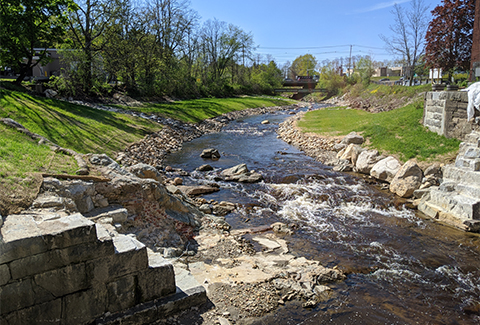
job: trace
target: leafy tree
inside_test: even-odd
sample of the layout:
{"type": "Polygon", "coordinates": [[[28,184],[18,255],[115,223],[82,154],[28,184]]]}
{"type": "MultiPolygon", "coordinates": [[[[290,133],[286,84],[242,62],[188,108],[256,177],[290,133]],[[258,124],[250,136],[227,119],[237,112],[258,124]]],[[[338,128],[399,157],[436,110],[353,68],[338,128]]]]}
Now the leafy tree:
{"type": "Polygon", "coordinates": [[[356,72],[359,73],[361,79],[364,84],[367,85],[370,83],[370,79],[374,73],[374,68],[373,63],[370,57],[368,56],[364,56],[359,59],[356,65],[356,72]]]}
{"type": "Polygon", "coordinates": [[[74,49],[81,49],[80,56],[76,59],[80,62],[77,77],[80,79],[83,90],[87,93],[91,91],[95,75],[94,74],[95,62],[101,62],[96,60],[103,49],[107,39],[104,37],[104,33],[110,24],[119,17],[119,13],[116,1],[100,0],[77,0],[78,10],[72,13],[69,20],[70,30],[74,44],[74,49]]]}
{"type": "Polygon", "coordinates": [[[314,56],[310,54],[305,54],[305,55],[297,57],[292,63],[291,67],[290,68],[291,77],[295,78],[297,76],[301,76],[312,75],[316,74],[315,69],[317,65],[317,62],[314,56]]]}
{"type": "Polygon", "coordinates": [[[35,65],[48,63],[49,59],[47,55],[47,48],[51,48],[63,38],[67,21],[67,10],[71,9],[76,5],[70,0],[0,0],[0,64],[12,67],[19,75],[14,83],[20,84],[27,74],[35,65]]]}
{"type": "Polygon", "coordinates": [[[254,65],[252,68],[252,77],[253,87],[256,92],[273,94],[273,88],[281,86],[282,78],[282,71],[278,67],[276,63],[272,60],[267,64],[254,65]]]}
{"type": "Polygon", "coordinates": [[[220,82],[230,64],[240,53],[249,52],[253,46],[252,36],[246,33],[238,27],[215,19],[206,21],[200,33],[201,43],[201,58],[205,70],[204,79],[207,83],[220,82]]]}
{"type": "Polygon", "coordinates": [[[449,72],[450,77],[456,69],[468,72],[470,65],[471,50],[472,44],[473,24],[475,16],[475,0],[443,0],[442,5],[438,5],[432,12],[434,19],[430,22],[425,39],[426,45],[425,59],[427,65],[435,68],[439,68],[449,72]]]}
{"type": "Polygon", "coordinates": [[[407,74],[410,80],[410,86],[413,81],[414,70],[418,60],[424,52],[425,44],[425,37],[428,25],[427,15],[428,7],[424,4],[423,0],[412,0],[410,8],[407,10],[395,4],[392,13],[394,16],[394,24],[389,27],[393,34],[390,38],[380,34],[380,38],[385,42],[387,50],[393,54],[401,58],[407,67],[407,74]]]}

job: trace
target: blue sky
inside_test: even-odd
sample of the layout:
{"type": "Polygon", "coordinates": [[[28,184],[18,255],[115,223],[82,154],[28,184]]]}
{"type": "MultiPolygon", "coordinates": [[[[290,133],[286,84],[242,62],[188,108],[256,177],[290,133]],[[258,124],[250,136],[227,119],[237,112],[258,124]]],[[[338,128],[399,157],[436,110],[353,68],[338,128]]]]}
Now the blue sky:
{"type": "MultiPolygon", "coordinates": [[[[395,3],[406,8],[410,6],[410,0],[371,0],[367,1],[349,0],[202,0],[190,0],[192,9],[198,12],[201,17],[201,22],[216,18],[221,21],[231,23],[252,34],[255,44],[259,47],[257,52],[263,55],[271,54],[279,65],[284,64],[287,60],[292,61],[297,57],[308,53],[314,55],[320,63],[323,60],[349,56],[350,45],[353,45],[352,55],[371,55],[374,60],[386,60],[394,58],[384,49],[385,43],[379,38],[379,34],[392,35],[389,27],[393,22],[393,16],[391,12],[395,3]]],[[[436,6],[441,4],[441,0],[424,0],[430,11],[436,6]]]]}

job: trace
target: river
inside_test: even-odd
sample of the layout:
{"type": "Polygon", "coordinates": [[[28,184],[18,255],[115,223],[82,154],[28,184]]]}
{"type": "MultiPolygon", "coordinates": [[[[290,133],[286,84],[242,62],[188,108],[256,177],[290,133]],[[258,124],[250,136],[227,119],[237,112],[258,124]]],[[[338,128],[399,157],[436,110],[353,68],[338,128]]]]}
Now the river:
{"type": "Polygon", "coordinates": [[[265,181],[258,184],[243,184],[220,182],[221,191],[204,197],[208,199],[223,200],[242,204],[240,210],[227,216],[227,221],[235,228],[244,228],[279,221],[298,224],[298,228],[288,240],[293,253],[320,261],[327,267],[337,266],[349,275],[345,281],[330,285],[335,293],[331,299],[321,303],[313,309],[304,309],[297,303],[289,303],[256,322],[259,324],[480,324],[480,237],[476,234],[466,233],[426,219],[418,212],[399,206],[395,198],[366,183],[361,177],[344,173],[337,173],[277,138],[276,130],[279,124],[289,116],[287,112],[249,117],[232,122],[219,133],[210,134],[184,144],[181,151],[171,154],[165,163],[183,169],[191,174],[184,184],[212,182],[220,170],[242,163],[264,175],[265,181]],[[218,149],[222,156],[218,161],[204,160],[199,157],[201,150],[212,147],[218,149]],[[205,163],[211,164],[216,170],[207,174],[196,172],[196,168],[205,163]],[[271,124],[260,124],[264,120],[269,120],[271,124]]]}

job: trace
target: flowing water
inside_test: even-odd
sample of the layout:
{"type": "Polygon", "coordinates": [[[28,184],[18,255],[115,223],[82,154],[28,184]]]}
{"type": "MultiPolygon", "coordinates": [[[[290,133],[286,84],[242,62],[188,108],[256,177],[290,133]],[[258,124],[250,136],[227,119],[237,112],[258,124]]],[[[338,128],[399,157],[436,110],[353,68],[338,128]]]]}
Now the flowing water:
{"type": "Polygon", "coordinates": [[[221,132],[204,136],[184,145],[183,150],[168,157],[167,164],[190,172],[191,176],[184,183],[207,183],[213,181],[220,170],[242,163],[264,175],[265,181],[258,184],[243,184],[220,182],[221,191],[204,197],[211,199],[240,203],[242,207],[239,212],[227,216],[227,221],[235,228],[244,228],[278,221],[297,224],[298,228],[289,240],[292,253],[321,261],[327,267],[337,266],[348,274],[346,281],[330,285],[335,291],[330,300],[321,303],[313,309],[305,309],[295,303],[290,303],[257,322],[259,324],[480,324],[480,237],[441,225],[397,204],[395,198],[364,182],[362,178],[343,173],[338,173],[306,156],[296,149],[277,138],[276,127],[289,115],[282,113],[241,119],[231,123],[221,132]],[[203,160],[199,156],[202,150],[211,147],[218,149],[223,156],[217,161],[203,160]],[[196,168],[205,163],[211,164],[216,170],[207,174],[196,172],[196,168]],[[271,124],[260,124],[267,118],[271,124]]]}

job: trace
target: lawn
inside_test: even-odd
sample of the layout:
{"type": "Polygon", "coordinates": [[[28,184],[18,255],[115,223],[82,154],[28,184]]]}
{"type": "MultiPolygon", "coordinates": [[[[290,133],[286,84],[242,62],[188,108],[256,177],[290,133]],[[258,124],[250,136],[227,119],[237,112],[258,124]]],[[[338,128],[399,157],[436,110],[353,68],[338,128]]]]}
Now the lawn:
{"type": "Polygon", "coordinates": [[[345,135],[353,131],[360,133],[365,137],[367,147],[378,149],[383,154],[393,154],[403,161],[415,158],[420,161],[431,160],[438,156],[455,153],[458,149],[460,141],[455,139],[448,139],[433,132],[429,132],[420,122],[423,114],[421,103],[417,102],[395,110],[373,114],[362,110],[347,109],[342,107],[330,108],[308,112],[303,119],[298,122],[298,126],[305,132],[312,132],[329,136],[345,135]]]}
{"type": "Polygon", "coordinates": [[[146,103],[140,107],[131,107],[115,106],[118,107],[148,114],[155,114],[176,119],[187,122],[197,123],[205,119],[212,118],[228,112],[242,110],[250,108],[262,107],[281,106],[293,104],[295,101],[281,98],[271,97],[250,97],[245,96],[234,98],[206,98],[200,99],[179,101],[166,103],[146,103]]]}

